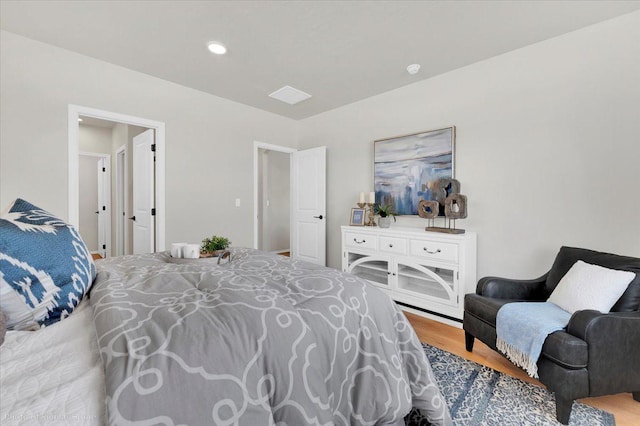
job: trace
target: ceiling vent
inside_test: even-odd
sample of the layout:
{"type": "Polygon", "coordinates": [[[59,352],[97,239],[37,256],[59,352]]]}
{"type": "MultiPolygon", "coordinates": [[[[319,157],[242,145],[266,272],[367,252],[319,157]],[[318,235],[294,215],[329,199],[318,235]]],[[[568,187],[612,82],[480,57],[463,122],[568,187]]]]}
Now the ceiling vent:
{"type": "Polygon", "coordinates": [[[270,97],[275,99],[289,104],[294,105],[307,99],[311,98],[311,95],[290,86],[285,86],[268,95],[270,97]]]}

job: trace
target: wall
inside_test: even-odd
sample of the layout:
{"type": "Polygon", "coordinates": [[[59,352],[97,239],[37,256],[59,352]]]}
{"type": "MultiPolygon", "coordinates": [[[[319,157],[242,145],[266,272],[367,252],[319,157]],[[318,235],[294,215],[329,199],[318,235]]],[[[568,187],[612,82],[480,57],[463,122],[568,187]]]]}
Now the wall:
{"type": "Polygon", "coordinates": [[[0,35],[0,204],[4,206],[17,197],[22,197],[63,217],[67,217],[67,128],[68,104],[76,104],[163,122],[166,126],[166,242],[186,241],[199,242],[204,236],[215,234],[228,236],[236,246],[252,246],[252,154],[254,140],[292,147],[296,145],[296,123],[292,120],[55,47],[3,31],[0,35]],[[241,208],[234,207],[235,198],[241,198],[241,208]]]}
{"type": "MultiPolygon", "coordinates": [[[[469,218],[458,222],[457,226],[478,232],[478,276],[497,275],[532,278],[547,271],[560,245],[573,245],[640,257],[640,143],[640,43],[640,11],[524,48],[303,120],[299,124],[299,148],[328,146],[328,264],[340,268],[340,225],[348,224],[350,208],[355,206],[360,191],[371,191],[373,186],[373,140],[453,125],[457,126],[456,155],[456,174],[469,201],[469,218]]],[[[425,220],[400,218],[395,226],[407,225],[425,227],[425,220]]]]}

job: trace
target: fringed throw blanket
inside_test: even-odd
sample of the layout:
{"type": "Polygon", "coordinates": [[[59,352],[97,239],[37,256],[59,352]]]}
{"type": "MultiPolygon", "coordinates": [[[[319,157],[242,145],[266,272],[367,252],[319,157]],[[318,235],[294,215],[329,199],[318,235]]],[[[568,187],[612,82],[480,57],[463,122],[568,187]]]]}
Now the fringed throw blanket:
{"type": "Polygon", "coordinates": [[[572,314],[549,302],[518,302],[505,304],[498,312],[496,322],[497,341],[496,346],[504,355],[516,365],[522,368],[532,377],[537,378],[537,361],[540,355],[544,341],[549,334],[565,328],[572,314]]]}

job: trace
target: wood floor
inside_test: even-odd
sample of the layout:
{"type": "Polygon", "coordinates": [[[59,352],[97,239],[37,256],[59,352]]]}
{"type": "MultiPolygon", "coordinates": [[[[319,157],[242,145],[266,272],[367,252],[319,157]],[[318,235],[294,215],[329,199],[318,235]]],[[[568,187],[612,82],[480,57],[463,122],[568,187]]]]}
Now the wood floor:
{"type": "Polygon", "coordinates": [[[93,259],[96,260],[102,259],[101,255],[96,253],[94,254],[92,254],[93,259]]]}
{"type": "MultiPolygon", "coordinates": [[[[505,358],[476,339],[473,352],[469,353],[465,348],[463,330],[409,313],[404,312],[415,329],[419,339],[423,342],[442,349],[478,363],[542,387],[545,387],[538,380],[529,377],[523,370],[516,367],[505,358]]],[[[579,399],[580,402],[596,407],[611,413],[615,416],[616,426],[640,426],[640,402],[634,401],[630,393],[599,397],[579,399]]]]}

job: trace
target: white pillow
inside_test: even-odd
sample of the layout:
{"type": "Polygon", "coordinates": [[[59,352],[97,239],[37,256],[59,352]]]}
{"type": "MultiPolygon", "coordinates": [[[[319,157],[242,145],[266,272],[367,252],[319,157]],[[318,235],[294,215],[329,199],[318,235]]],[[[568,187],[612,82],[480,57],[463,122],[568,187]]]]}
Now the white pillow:
{"type": "Polygon", "coordinates": [[[572,314],[577,311],[589,309],[597,310],[603,313],[607,313],[622,295],[630,283],[635,277],[635,273],[610,269],[580,261],[577,261],[562,278],[547,301],[551,302],[572,314]]]}

